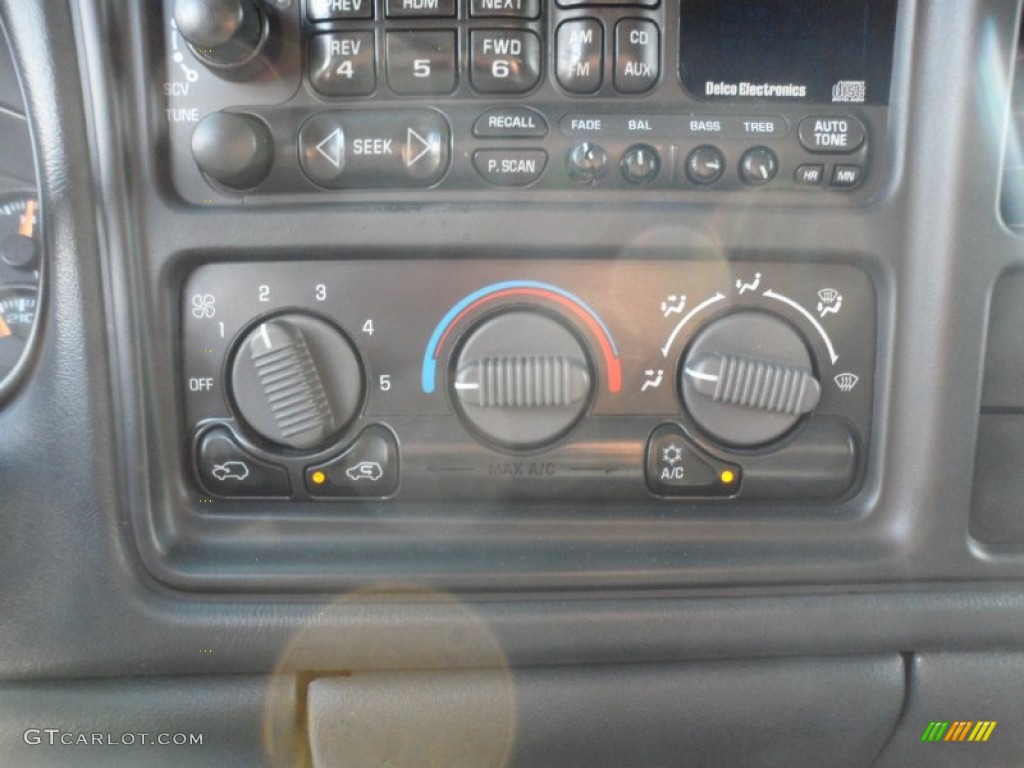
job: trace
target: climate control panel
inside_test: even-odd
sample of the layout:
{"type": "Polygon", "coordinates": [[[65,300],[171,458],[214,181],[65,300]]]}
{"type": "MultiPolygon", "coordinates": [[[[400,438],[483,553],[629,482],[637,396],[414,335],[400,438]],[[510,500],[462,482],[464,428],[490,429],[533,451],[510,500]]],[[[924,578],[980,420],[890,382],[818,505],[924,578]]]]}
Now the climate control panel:
{"type": "Polygon", "coordinates": [[[191,273],[182,291],[182,383],[192,468],[202,492],[223,498],[364,499],[732,499],[742,501],[833,499],[855,490],[870,436],[875,347],[874,287],[863,271],[843,265],[707,261],[453,261],[367,260],[206,265],[191,273]]]}

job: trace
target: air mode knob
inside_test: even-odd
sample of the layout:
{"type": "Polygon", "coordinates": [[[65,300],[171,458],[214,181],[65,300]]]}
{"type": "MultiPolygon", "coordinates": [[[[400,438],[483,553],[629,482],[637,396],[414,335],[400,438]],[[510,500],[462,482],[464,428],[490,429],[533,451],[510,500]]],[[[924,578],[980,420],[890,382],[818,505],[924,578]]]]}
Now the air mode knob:
{"type": "Polygon", "coordinates": [[[266,20],[256,0],[176,0],[174,7],[174,18],[176,27],[197,57],[213,68],[229,69],[243,66],[255,57],[266,40],[265,28],[266,20]]]}
{"type": "Polygon", "coordinates": [[[681,371],[681,388],[686,409],[701,428],[719,443],[741,447],[751,447],[769,443],[784,435],[804,416],[814,411],[821,397],[821,386],[815,375],[808,347],[799,333],[785,321],[769,313],[751,310],[735,313],[714,321],[697,335],[687,351],[681,371]]]}
{"type": "Polygon", "coordinates": [[[491,318],[471,331],[459,351],[452,378],[452,395],[469,427],[488,441],[507,448],[520,449],[538,448],[551,444],[571,429],[585,413],[591,401],[594,387],[588,355],[579,339],[562,323],[538,311],[514,310],[491,318]]]}
{"type": "Polygon", "coordinates": [[[237,344],[230,366],[231,392],[238,415],[249,428],[268,441],[297,450],[310,450],[326,446],[344,430],[358,413],[364,390],[362,368],[354,347],[338,329],[317,317],[296,312],[276,316],[256,325],[237,344]]]}

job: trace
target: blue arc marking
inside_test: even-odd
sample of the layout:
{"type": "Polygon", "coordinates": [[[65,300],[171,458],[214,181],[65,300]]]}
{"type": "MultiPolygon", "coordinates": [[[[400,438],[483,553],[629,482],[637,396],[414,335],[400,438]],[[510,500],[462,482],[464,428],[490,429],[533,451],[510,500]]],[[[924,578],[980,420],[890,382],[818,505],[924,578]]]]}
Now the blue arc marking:
{"type": "Polygon", "coordinates": [[[466,296],[450,309],[435,328],[426,348],[422,367],[421,384],[424,393],[433,394],[436,389],[436,358],[437,348],[443,335],[448,327],[465,308],[490,294],[512,289],[527,288],[549,291],[569,300],[586,310],[601,328],[609,342],[617,358],[618,350],[609,330],[598,314],[580,298],[552,284],[534,281],[507,281],[489,285],[466,296]]]}

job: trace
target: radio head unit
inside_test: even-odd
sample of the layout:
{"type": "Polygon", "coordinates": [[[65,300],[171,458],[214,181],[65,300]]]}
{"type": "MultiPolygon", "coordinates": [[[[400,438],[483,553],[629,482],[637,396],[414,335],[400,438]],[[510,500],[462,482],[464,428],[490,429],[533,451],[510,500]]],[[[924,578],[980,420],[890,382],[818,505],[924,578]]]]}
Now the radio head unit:
{"type": "Polygon", "coordinates": [[[662,198],[701,199],[722,192],[782,191],[798,199],[865,200],[885,171],[888,96],[895,34],[896,0],[835,0],[831,2],[760,0],[588,0],[232,0],[231,29],[206,30],[205,0],[164,0],[165,109],[171,178],[178,195],[195,204],[470,199],[501,193],[502,199],[524,198],[524,190],[599,198],[604,190],[616,200],[655,192],[662,198]]]}

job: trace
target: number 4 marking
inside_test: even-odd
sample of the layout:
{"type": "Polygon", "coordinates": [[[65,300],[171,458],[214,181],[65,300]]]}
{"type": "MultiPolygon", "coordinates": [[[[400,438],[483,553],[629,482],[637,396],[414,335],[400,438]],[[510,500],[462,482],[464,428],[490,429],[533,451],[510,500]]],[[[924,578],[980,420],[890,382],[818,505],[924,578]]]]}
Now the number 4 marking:
{"type": "Polygon", "coordinates": [[[371,337],[374,333],[374,324],[372,319],[367,319],[362,327],[362,332],[371,337]]]}

